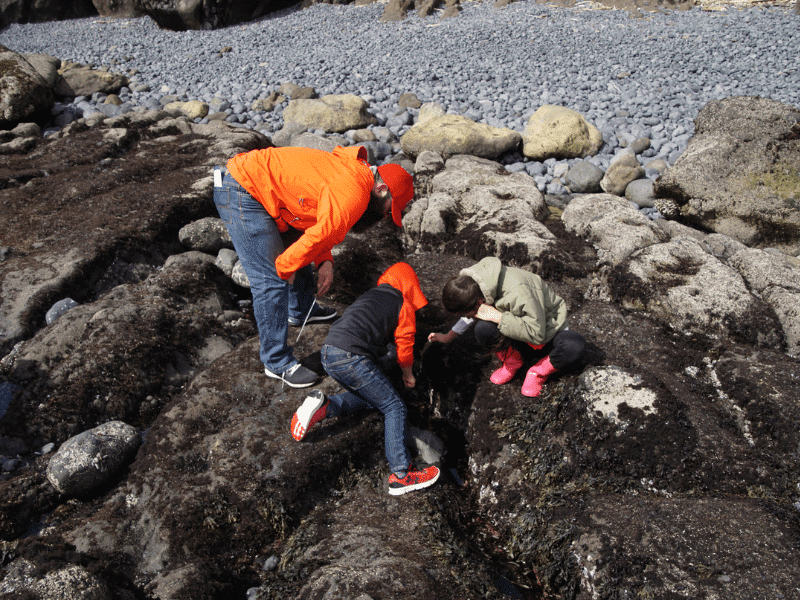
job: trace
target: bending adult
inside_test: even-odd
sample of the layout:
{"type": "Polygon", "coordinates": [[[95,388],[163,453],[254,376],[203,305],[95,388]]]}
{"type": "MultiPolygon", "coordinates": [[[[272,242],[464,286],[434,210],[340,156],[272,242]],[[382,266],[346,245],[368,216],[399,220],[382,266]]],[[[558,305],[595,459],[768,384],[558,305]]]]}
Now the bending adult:
{"type": "Polygon", "coordinates": [[[333,282],[332,246],[342,242],[349,230],[360,232],[383,218],[391,217],[396,226],[402,226],[402,211],[414,197],[413,177],[399,165],[369,166],[365,147],[337,147],[331,152],[298,147],[272,148],[241,153],[230,159],[225,167],[214,167],[214,201],[250,282],[255,320],[259,331],[260,355],[267,376],[281,380],[291,387],[301,388],[313,385],[319,377],[296,360],[288,343],[288,325],[331,321],[337,316],[334,309],[321,306],[315,302],[313,264],[318,270],[316,294],[325,295],[333,282]]]}

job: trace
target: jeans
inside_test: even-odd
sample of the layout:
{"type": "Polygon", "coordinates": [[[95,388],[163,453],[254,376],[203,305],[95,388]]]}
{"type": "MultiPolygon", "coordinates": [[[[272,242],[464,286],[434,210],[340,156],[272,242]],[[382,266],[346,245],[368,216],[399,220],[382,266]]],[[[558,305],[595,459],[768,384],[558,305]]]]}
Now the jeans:
{"type": "MultiPolygon", "coordinates": [[[[549,355],[552,366],[558,371],[572,366],[579,362],[585,354],[586,344],[584,338],[576,332],[564,328],[556,334],[552,340],[539,350],[533,350],[537,359],[549,355]]],[[[486,348],[494,348],[503,337],[495,323],[476,319],[474,334],[479,344],[486,348]]],[[[510,340],[512,346],[523,352],[523,356],[531,351],[527,344],[514,340],[510,340]]]]}
{"type": "Polygon", "coordinates": [[[330,396],[327,416],[332,417],[346,415],[365,410],[379,409],[385,416],[385,453],[391,472],[404,477],[411,462],[407,448],[408,433],[406,420],[407,416],[406,406],[389,380],[369,357],[354,354],[324,343],[321,352],[321,361],[326,372],[346,390],[339,394],[330,396]]]}
{"type": "Polygon", "coordinates": [[[260,341],[260,358],[264,365],[273,373],[282,373],[297,363],[288,344],[288,317],[293,317],[302,321],[311,307],[314,297],[314,284],[313,271],[310,265],[297,271],[292,287],[278,276],[274,260],[303,233],[290,228],[287,233],[281,234],[271,216],[266,212],[265,208],[231,177],[225,169],[220,169],[224,174],[219,188],[215,184],[213,198],[219,214],[228,229],[235,249],[248,277],[253,300],[253,308],[260,341]]]}

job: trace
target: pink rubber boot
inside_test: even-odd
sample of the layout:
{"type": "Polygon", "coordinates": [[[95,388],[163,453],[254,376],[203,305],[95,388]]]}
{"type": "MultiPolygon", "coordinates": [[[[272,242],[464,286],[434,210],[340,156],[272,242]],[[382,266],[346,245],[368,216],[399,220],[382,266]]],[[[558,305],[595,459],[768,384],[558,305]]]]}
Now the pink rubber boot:
{"type": "Polygon", "coordinates": [[[523,364],[522,354],[513,347],[509,347],[504,351],[498,352],[497,355],[503,365],[491,375],[490,379],[494,384],[501,385],[509,382],[513,378],[515,374],[523,364]]]}
{"type": "Polygon", "coordinates": [[[540,395],[544,384],[549,376],[555,373],[556,369],[551,364],[548,356],[535,363],[528,371],[525,380],[521,389],[521,393],[525,396],[530,397],[536,397],[540,395]]]}

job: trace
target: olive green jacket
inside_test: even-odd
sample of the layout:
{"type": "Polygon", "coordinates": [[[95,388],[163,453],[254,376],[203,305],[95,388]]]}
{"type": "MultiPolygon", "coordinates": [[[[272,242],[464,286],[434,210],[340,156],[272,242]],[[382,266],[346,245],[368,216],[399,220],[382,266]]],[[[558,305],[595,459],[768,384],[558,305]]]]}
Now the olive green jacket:
{"type": "Polygon", "coordinates": [[[461,270],[460,275],[467,275],[477,282],[487,303],[492,305],[503,313],[498,327],[503,336],[534,345],[541,345],[547,343],[561,330],[566,326],[567,310],[565,301],[560,297],[536,274],[517,268],[504,266],[498,258],[487,257],[470,267],[461,270]]]}

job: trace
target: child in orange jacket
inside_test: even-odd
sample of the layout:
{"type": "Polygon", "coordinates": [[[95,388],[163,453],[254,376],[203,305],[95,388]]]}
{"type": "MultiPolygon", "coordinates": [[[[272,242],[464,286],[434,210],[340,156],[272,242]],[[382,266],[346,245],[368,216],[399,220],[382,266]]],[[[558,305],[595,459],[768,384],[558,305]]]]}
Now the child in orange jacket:
{"type": "Polygon", "coordinates": [[[412,371],[414,338],[416,333],[416,311],[428,304],[421,290],[417,275],[409,265],[401,262],[390,267],[378,280],[378,285],[358,298],[331,327],[321,351],[322,364],[328,374],[345,388],[343,392],[326,399],[320,390],[314,390],[295,413],[291,423],[291,433],[296,440],[302,440],[310,428],[324,418],[344,415],[363,410],[378,409],[385,415],[385,452],[392,473],[389,478],[389,494],[398,495],[431,485],[438,479],[439,469],[434,465],[420,470],[412,466],[406,440],[408,435],[405,404],[377,364],[387,353],[388,344],[394,339],[397,349],[397,361],[402,371],[404,385],[409,388],[417,384],[412,371]]]}

